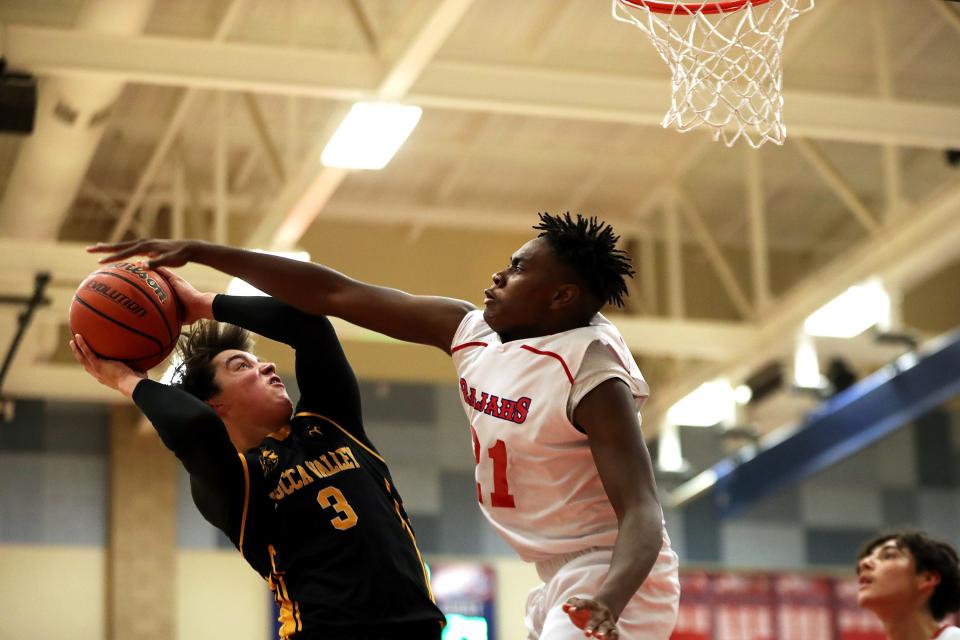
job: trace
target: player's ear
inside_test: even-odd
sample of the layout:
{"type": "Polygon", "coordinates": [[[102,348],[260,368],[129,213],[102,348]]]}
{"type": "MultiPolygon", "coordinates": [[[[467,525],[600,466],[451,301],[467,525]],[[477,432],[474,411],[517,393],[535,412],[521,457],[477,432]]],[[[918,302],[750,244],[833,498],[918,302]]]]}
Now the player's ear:
{"type": "Polygon", "coordinates": [[[578,303],[580,296],[580,288],[575,284],[563,284],[556,289],[552,298],[550,308],[554,310],[560,309],[578,303]]]}
{"type": "Polygon", "coordinates": [[[218,417],[224,417],[226,413],[226,409],[224,405],[216,396],[212,398],[205,401],[205,403],[209,406],[214,409],[218,417]]]}
{"type": "Polygon", "coordinates": [[[918,582],[921,588],[928,588],[932,591],[941,583],[941,577],[939,573],[935,571],[923,571],[918,573],[918,582]]]}

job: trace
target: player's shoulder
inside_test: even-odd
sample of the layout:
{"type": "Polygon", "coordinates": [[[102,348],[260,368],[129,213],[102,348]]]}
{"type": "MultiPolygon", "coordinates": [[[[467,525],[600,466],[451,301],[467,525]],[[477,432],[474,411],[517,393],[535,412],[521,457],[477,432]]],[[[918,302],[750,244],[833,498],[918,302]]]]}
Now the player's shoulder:
{"type": "Polygon", "coordinates": [[[936,636],[937,640],[960,640],[960,628],[954,626],[950,626],[943,629],[941,633],[936,636]]]}
{"type": "Polygon", "coordinates": [[[610,343],[613,336],[619,335],[610,323],[597,314],[589,324],[558,333],[549,334],[530,339],[527,342],[551,351],[573,353],[581,352],[595,342],[610,343]]]}
{"type": "Polygon", "coordinates": [[[599,342],[621,357],[631,352],[623,336],[617,327],[605,317],[601,314],[597,313],[592,320],[590,324],[586,329],[588,330],[591,342],[599,342]]]}
{"type": "Polygon", "coordinates": [[[621,335],[619,329],[604,315],[598,312],[592,318],[587,328],[596,333],[619,336],[621,335]]]}
{"type": "Polygon", "coordinates": [[[475,309],[466,313],[461,320],[453,338],[451,349],[455,350],[460,346],[473,342],[483,341],[488,338],[494,333],[492,328],[487,324],[483,316],[483,310],[475,309]]]}

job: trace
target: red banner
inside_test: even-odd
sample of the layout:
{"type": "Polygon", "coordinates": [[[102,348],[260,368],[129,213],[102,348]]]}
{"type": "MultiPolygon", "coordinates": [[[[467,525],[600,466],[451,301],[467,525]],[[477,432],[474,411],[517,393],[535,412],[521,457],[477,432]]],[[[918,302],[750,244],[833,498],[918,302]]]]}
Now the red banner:
{"type": "Polygon", "coordinates": [[[755,574],[694,572],[681,575],[682,591],[678,624],[670,640],[885,640],[882,627],[874,615],[856,606],[857,583],[855,579],[839,579],[791,574],[755,574]]]}

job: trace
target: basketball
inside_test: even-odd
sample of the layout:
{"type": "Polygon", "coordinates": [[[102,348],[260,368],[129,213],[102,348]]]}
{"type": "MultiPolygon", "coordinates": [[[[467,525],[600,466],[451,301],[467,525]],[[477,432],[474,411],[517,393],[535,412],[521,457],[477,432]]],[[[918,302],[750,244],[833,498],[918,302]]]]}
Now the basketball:
{"type": "Polygon", "coordinates": [[[72,301],[69,314],[71,334],[81,334],[92,350],[101,358],[121,360],[137,371],[146,371],[163,361],[175,347],[183,317],[180,304],[167,280],[161,274],[134,263],[122,262],[104,266],[91,274],[80,284],[72,301]]]}

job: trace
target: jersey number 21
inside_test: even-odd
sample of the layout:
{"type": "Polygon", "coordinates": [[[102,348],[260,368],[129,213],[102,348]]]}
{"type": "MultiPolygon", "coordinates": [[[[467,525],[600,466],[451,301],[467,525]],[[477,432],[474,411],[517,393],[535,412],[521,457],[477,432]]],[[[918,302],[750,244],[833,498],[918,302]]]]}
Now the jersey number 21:
{"type": "MultiPolygon", "coordinates": [[[[490,503],[493,507],[516,508],[514,496],[510,494],[507,476],[507,451],[505,442],[498,439],[492,447],[488,448],[486,452],[493,462],[493,481],[494,489],[490,496],[490,503]]],[[[476,464],[480,464],[481,454],[481,448],[476,431],[471,427],[476,464]]],[[[477,495],[479,503],[484,503],[483,493],[480,482],[477,482],[477,495]]]]}

